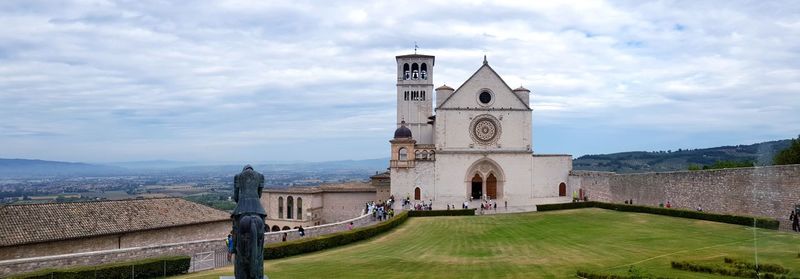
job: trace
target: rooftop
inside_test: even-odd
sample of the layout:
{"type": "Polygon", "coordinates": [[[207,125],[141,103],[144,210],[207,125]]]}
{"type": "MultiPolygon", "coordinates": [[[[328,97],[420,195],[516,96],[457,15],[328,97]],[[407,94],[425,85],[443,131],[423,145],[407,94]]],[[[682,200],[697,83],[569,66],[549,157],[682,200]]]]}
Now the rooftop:
{"type": "Polygon", "coordinates": [[[12,205],[0,206],[0,247],[24,244],[62,240],[121,233],[172,227],[226,220],[230,218],[229,213],[215,209],[179,198],[157,198],[128,200],[56,203],[12,205]]]}

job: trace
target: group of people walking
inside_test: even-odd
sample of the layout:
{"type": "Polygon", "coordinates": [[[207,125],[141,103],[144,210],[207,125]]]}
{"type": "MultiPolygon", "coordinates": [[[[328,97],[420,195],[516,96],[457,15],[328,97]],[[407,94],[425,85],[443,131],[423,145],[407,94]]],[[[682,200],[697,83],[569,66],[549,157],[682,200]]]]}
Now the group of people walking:
{"type": "Polygon", "coordinates": [[[372,214],[373,220],[383,221],[393,217],[394,213],[392,206],[394,201],[394,197],[392,195],[386,202],[380,201],[377,203],[373,201],[365,204],[365,214],[372,214]]]}

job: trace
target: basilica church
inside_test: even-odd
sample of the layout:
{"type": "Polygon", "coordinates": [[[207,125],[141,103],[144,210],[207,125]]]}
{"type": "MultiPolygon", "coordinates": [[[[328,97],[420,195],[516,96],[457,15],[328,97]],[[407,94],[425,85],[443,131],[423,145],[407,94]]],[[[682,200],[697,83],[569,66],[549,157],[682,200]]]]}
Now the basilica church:
{"type": "Polygon", "coordinates": [[[412,54],[397,56],[397,127],[391,142],[390,177],[390,191],[397,199],[410,198],[413,202],[432,201],[435,209],[443,209],[448,205],[459,205],[467,201],[490,200],[510,206],[527,206],[547,201],[567,201],[571,191],[568,179],[572,166],[571,155],[534,154],[532,138],[532,110],[530,104],[531,91],[523,87],[511,89],[485,59],[478,69],[457,90],[445,85],[433,89],[435,57],[429,55],[412,54]]]}

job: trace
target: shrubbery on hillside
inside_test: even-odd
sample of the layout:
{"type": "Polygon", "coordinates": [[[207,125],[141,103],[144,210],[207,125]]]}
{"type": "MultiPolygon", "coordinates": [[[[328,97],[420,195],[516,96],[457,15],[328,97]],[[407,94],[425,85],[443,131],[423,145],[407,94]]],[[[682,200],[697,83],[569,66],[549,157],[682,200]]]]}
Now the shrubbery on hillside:
{"type": "Polygon", "coordinates": [[[791,145],[787,148],[783,150],[776,154],[773,160],[774,165],[800,164],[800,135],[797,139],[793,139],[791,145]]]}

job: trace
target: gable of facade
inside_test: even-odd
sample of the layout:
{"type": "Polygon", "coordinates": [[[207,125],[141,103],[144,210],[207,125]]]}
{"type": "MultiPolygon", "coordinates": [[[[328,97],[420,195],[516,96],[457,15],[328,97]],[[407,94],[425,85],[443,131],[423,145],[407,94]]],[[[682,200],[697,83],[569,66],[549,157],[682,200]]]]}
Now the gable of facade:
{"type": "Polygon", "coordinates": [[[523,100],[517,95],[512,90],[498,74],[485,62],[480,68],[445,100],[436,109],[438,113],[439,110],[458,109],[478,109],[482,110],[491,109],[507,109],[530,110],[527,100],[523,100]]]}

